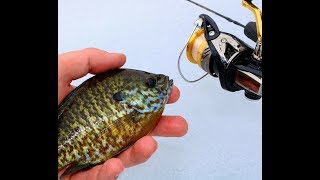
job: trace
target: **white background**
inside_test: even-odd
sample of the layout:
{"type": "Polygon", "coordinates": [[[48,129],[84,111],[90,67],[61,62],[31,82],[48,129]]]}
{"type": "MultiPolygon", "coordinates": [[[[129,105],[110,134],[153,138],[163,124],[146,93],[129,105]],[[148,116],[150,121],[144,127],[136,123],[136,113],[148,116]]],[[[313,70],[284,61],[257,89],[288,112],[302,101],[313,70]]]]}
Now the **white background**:
{"type": "MultiPolygon", "coordinates": [[[[155,137],[158,141],[158,149],[152,157],[145,163],[125,170],[120,176],[119,180],[134,179],[157,179],[161,180],[174,179],[184,180],[195,179],[242,180],[257,180],[262,179],[262,132],[261,101],[251,101],[245,98],[242,91],[233,93],[223,90],[220,86],[218,79],[208,76],[198,82],[191,84],[184,81],[180,76],[177,69],[177,59],[180,51],[184,45],[194,27],[194,21],[198,18],[199,14],[206,13],[215,20],[221,31],[232,33],[254,47],[254,43],[243,35],[243,29],[184,0],[66,0],[59,0],[58,10],[59,16],[58,37],[59,53],[90,47],[95,47],[111,52],[121,52],[126,54],[127,61],[124,67],[165,74],[174,79],[174,84],[180,88],[181,96],[178,102],[171,105],[167,105],[164,114],[181,115],[189,122],[189,132],[183,138],[169,138],[155,137]]],[[[196,2],[202,4],[244,24],[255,20],[253,14],[241,5],[241,0],[198,0],[196,2]]],[[[200,77],[204,72],[196,65],[189,63],[184,55],[182,61],[182,70],[190,80],[200,77]]],[[[74,82],[76,86],[91,76],[87,76],[74,82]]],[[[261,1],[253,1],[261,8],[261,1]]]]}

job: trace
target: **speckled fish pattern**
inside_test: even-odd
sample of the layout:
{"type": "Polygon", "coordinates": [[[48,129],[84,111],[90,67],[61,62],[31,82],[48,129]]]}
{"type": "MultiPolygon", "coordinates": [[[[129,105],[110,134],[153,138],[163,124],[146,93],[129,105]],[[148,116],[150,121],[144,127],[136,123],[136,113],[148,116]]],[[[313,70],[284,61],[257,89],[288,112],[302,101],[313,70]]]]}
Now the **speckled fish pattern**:
{"type": "Polygon", "coordinates": [[[94,76],[84,82],[70,93],[60,104],[58,108],[58,169],[59,171],[69,166],[62,176],[86,170],[104,162],[109,159],[116,156],[135,142],[142,137],[150,133],[157,124],[163,112],[172,90],[173,82],[168,76],[160,74],[155,74],[143,71],[130,69],[115,69],[94,76]]]}

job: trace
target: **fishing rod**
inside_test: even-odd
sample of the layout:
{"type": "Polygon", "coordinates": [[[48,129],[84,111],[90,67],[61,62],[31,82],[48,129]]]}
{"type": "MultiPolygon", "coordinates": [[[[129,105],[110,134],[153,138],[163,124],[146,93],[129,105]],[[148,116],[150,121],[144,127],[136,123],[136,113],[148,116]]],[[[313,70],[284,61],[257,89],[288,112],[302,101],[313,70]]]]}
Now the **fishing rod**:
{"type": "Polygon", "coordinates": [[[230,22],[231,22],[235,24],[244,28],[246,27],[242,24],[234,20],[232,20],[232,19],[217,12],[202,5],[190,0],[185,0],[188,1],[206,10],[219,16],[229,21],[230,22]]]}
{"type": "Polygon", "coordinates": [[[242,0],[242,5],[252,11],[255,17],[256,22],[250,22],[244,25],[200,4],[190,0],[185,0],[204,9],[234,24],[244,28],[244,34],[250,39],[256,43],[255,48],[251,47],[243,41],[230,33],[220,31],[214,20],[209,16],[205,14],[200,14],[195,24],[196,25],[190,37],[180,53],[178,60],[178,69],[180,74],[184,80],[191,83],[196,82],[203,78],[208,74],[219,79],[222,88],[228,91],[233,92],[243,90],[246,97],[253,100],[259,100],[262,96],[262,14],[259,8],[252,3],[252,0],[242,0]],[[186,51],[186,55],[189,62],[196,64],[203,70],[207,73],[197,80],[189,80],[182,74],[180,66],[180,59],[185,49],[186,51]]]}

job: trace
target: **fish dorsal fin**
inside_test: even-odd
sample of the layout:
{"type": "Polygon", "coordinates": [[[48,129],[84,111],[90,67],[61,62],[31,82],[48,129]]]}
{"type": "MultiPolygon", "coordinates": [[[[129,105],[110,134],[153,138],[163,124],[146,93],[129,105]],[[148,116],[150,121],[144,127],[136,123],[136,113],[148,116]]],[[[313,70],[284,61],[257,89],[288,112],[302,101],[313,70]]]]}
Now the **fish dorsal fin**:
{"type": "Polygon", "coordinates": [[[74,101],[75,97],[88,87],[92,81],[92,79],[96,79],[103,78],[109,76],[115,75],[125,70],[127,70],[122,68],[120,69],[114,69],[107,71],[103,73],[98,74],[86,80],[81,84],[77,87],[65,97],[63,101],[59,104],[58,109],[58,119],[64,112],[74,101]]]}
{"type": "Polygon", "coordinates": [[[89,79],[85,81],[85,82],[78,86],[66,96],[60,104],[59,103],[58,110],[58,119],[60,119],[60,117],[68,107],[73,104],[76,97],[80,94],[81,94],[90,83],[89,79]]]}

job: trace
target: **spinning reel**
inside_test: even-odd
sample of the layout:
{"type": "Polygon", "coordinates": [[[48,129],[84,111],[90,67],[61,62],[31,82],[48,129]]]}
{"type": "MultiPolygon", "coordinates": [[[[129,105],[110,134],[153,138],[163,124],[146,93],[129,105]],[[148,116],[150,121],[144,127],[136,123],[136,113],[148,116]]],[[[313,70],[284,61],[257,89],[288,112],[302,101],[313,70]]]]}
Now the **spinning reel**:
{"type": "Polygon", "coordinates": [[[236,21],[235,21],[201,5],[192,1],[186,0],[220,16],[235,24],[243,27],[245,35],[257,44],[254,49],[240,39],[233,35],[232,34],[220,31],[214,20],[206,14],[201,14],[196,22],[196,26],[191,35],[187,43],[184,47],[180,54],[178,62],[178,68],[182,78],[188,82],[196,82],[208,74],[219,79],[222,88],[228,91],[235,92],[235,91],[244,90],[245,96],[250,99],[257,100],[262,97],[262,12],[253,4],[251,0],[242,0],[242,5],[254,13],[256,22],[250,22],[245,26],[236,21]],[[207,73],[199,79],[191,81],[185,78],[182,74],[180,68],[180,59],[182,54],[185,49],[187,58],[191,63],[196,64],[207,73]]]}

